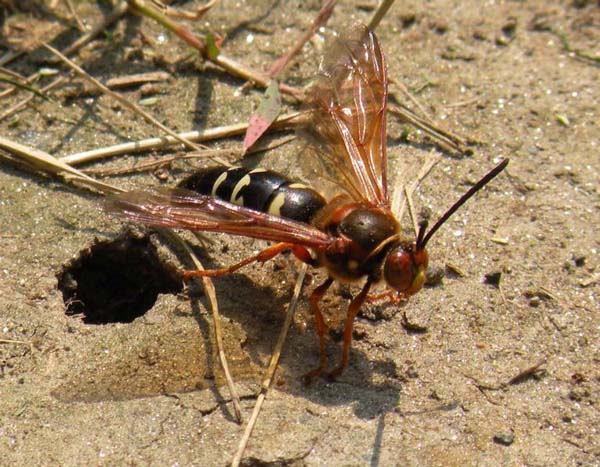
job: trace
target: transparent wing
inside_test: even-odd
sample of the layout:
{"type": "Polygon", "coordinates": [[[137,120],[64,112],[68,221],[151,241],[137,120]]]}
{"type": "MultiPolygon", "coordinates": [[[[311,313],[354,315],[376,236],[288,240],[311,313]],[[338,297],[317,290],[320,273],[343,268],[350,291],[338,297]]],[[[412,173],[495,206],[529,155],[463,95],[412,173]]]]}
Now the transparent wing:
{"type": "Polygon", "coordinates": [[[105,203],[105,210],[131,221],[157,227],[179,228],[196,231],[214,231],[274,241],[294,243],[316,248],[323,248],[331,242],[331,237],[310,225],[257,211],[233,204],[210,196],[200,195],[191,191],[180,189],[156,189],[151,191],[132,191],[108,197],[105,203]]]}
{"type": "Polygon", "coordinates": [[[301,133],[311,143],[324,167],[325,176],[344,188],[356,200],[382,207],[389,207],[386,171],[386,126],[387,76],[383,53],[375,34],[364,26],[358,26],[351,36],[337,41],[327,54],[317,82],[307,93],[307,107],[311,114],[310,122],[302,128],[301,133]]]}

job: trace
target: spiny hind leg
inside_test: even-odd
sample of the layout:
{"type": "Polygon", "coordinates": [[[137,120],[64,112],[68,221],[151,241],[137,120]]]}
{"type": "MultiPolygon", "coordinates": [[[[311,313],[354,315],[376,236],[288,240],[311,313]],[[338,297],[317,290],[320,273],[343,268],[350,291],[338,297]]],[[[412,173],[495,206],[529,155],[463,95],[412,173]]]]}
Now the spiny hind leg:
{"type": "Polygon", "coordinates": [[[327,374],[329,379],[333,380],[340,376],[348,362],[352,339],[353,323],[355,318],[361,307],[367,298],[370,289],[372,285],[371,281],[367,281],[360,293],[351,301],[348,307],[344,330],[344,334],[342,355],[339,366],[335,369],[327,374]]]}
{"type": "Polygon", "coordinates": [[[300,260],[309,264],[315,263],[309,251],[304,247],[295,244],[282,242],[273,245],[261,251],[257,254],[247,258],[231,266],[225,268],[209,270],[190,270],[184,272],[183,277],[186,281],[192,278],[199,277],[216,277],[230,274],[247,265],[257,261],[263,263],[286,251],[291,251],[300,260]]]}

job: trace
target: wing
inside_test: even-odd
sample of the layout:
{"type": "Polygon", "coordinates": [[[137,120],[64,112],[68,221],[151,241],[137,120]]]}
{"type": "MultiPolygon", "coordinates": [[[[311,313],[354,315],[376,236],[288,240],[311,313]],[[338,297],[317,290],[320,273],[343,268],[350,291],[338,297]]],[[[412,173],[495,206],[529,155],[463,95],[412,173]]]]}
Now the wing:
{"type": "Polygon", "coordinates": [[[356,200],[382,207],[390,208],[387,185],[386,131],[387,79],[384,57],[376,35],[364,26],[359,26],[352,37],[337,41],[335,45],[327,54],[318,81],[307,93],[307,105],[312,114],[310,121],[301,131],[314,146],[329,178],[344,188],[356,200]]]}
{"type": "Polygon", "coordinates": [[[294,243],[318,249],[326,247],[333,241],[331,237],[310,225],[257,211],[233,204],[211,196],[201,195],[191,191],[180,189],[157,189],[150,191],[131,191],[108,197],[104,206],[107,211],[132,221],[156,227],[179,228],[197,231],[207,231],[220,232],[274,241],[294,243]]]}

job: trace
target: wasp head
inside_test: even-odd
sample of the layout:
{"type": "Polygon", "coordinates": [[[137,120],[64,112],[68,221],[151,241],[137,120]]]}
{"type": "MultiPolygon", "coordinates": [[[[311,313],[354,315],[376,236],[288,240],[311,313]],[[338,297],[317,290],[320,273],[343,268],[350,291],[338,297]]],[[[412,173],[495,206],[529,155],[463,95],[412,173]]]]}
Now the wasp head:
{"type": "Polygon", "coordinates": [[[426,278],[426,272],[428,265],[428,254],[424,248],[418,248],[418,243],[402,243],[390,251],[385,260],[383,273],[386,283],[395,290],[405,296],[409,296],[418,292],[424,285],[426,278]]]}

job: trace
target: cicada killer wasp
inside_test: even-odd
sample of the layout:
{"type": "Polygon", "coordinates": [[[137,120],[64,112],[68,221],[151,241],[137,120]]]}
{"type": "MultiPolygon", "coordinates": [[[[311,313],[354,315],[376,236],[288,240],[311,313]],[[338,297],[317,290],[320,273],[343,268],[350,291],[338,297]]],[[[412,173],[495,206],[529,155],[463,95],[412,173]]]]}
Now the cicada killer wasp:
{"type": "Polygon", "coordinates": [[[428,264],[427,244],[438,229],[457,209],[505,168],[509,160],[502,161],[469,190],[428,230],[426,221],[421,223],[415,240],[402,237],[400,225],[391,210],[387,181],[386,130],[387,78],[385,62],[379,41],[372,31],[362,26],[352,37],[339,42],[335,52],[327,56],[318,81],[306,94],[310,116],[304,130],[327,174],[343,188],[345,192],[328,201],[316,191],[273,171],[235,167],[231,169],[215,168],[202,170],[185,179],[178,188],[128,192],[108,199],[108,210],[130,220],[153,226],[220,232],[278,242],[255,255],[227,268],[205,271],[186,271],[184,278],[225,275],[255,261],[264,262],[285,251],[290,251],[300,260],[314,267],[327,269],[328,278],[313,291],[309,299],[320,344],[320,365],[306,375],[307,381],[324,373],[332,379],[340,375],[348,362],[354,320],[374,284],[383,280],[397,298],[408,298],[424,286],[428,264]],[[334,281],[352,283],[365,280],[361,290],[349,303],[344,327],[342,356],[338,367],[327,373],[326,343],[327,327],[318,303],[334,281]]]}

